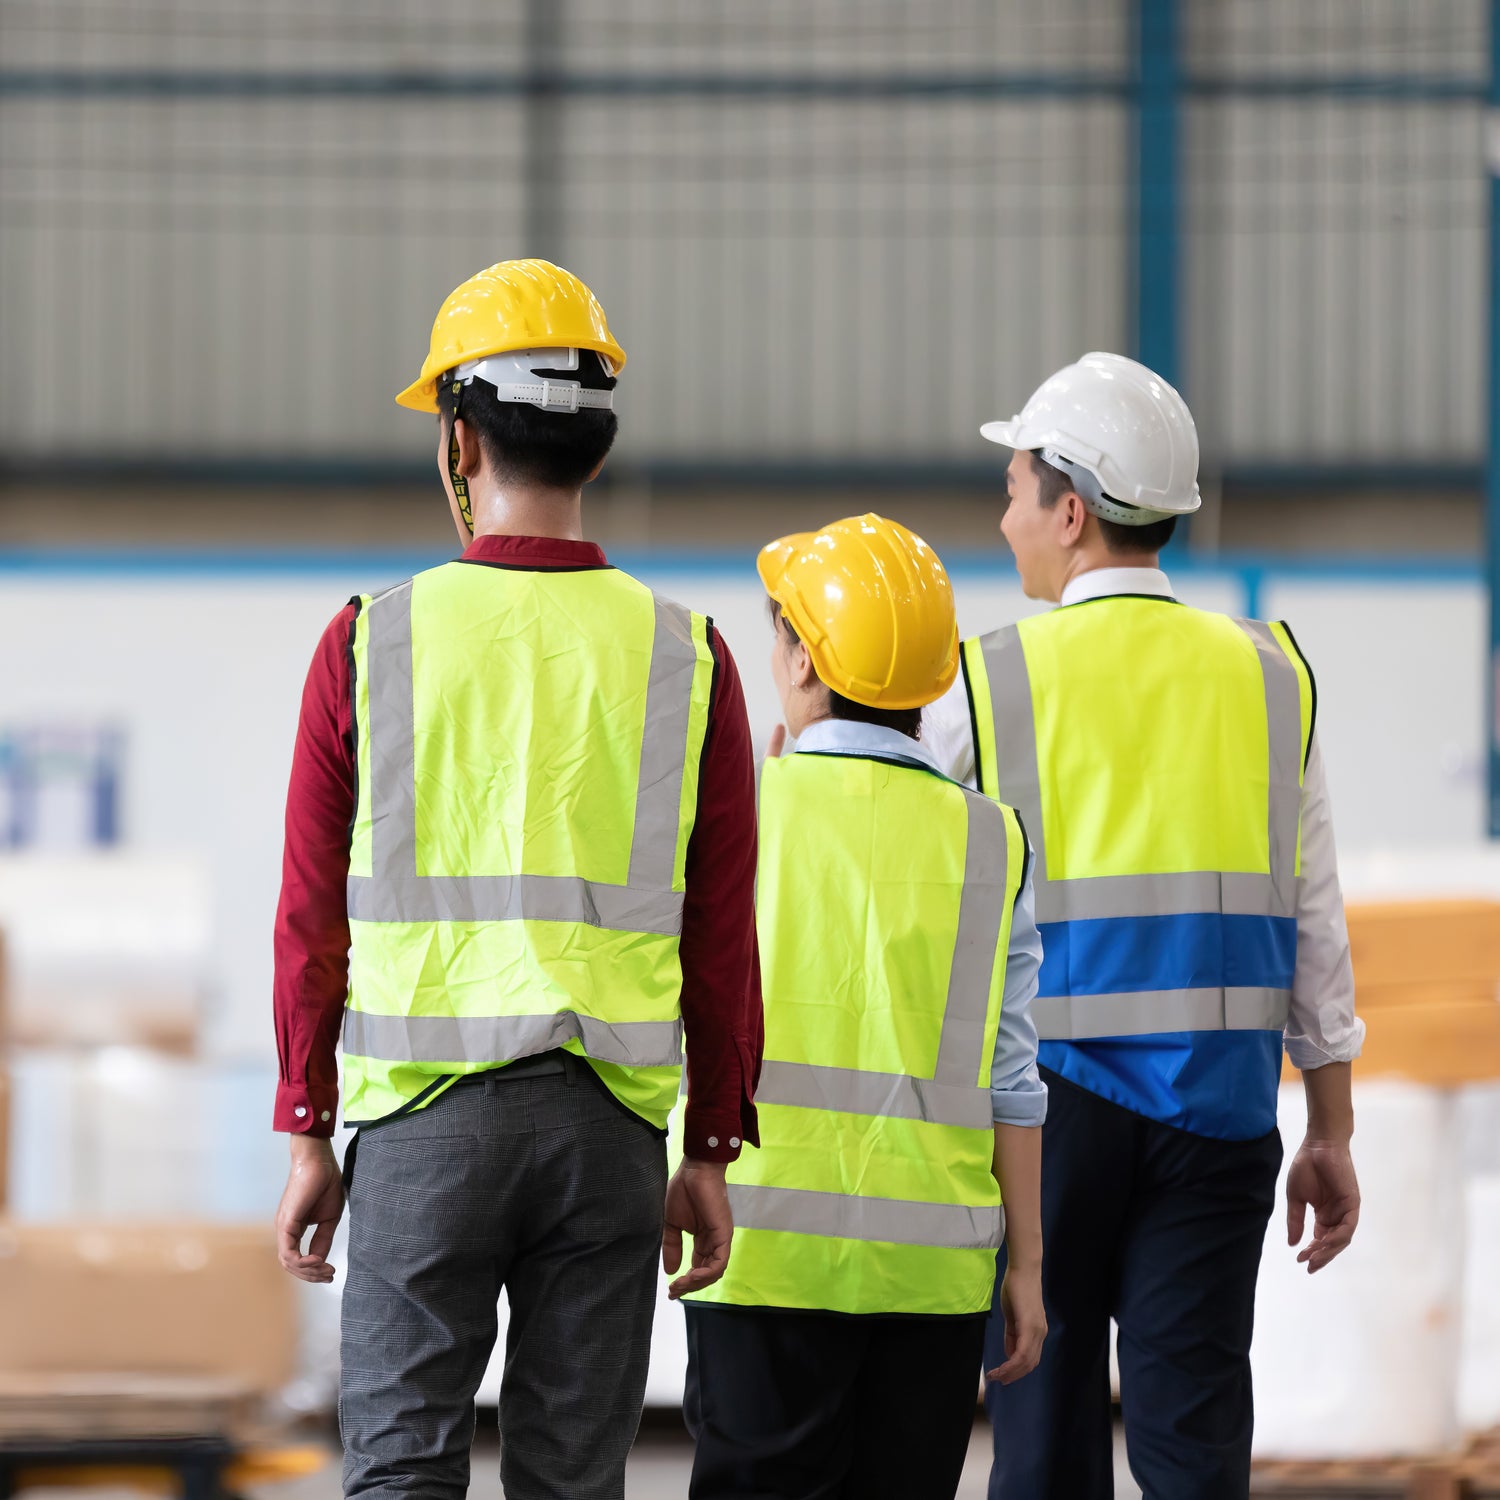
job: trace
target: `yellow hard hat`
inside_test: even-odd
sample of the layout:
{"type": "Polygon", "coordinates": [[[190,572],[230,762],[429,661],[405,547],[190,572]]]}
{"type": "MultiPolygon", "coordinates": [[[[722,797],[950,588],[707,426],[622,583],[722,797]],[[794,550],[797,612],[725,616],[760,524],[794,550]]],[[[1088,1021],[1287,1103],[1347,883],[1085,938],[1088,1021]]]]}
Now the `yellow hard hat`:
{"type": "Polygon", "coordinates": [[[837,521],[816,532],[787,536],[763,548],[756,563],[763,584],[808,649],[818,680],[857,703],[883,709],[911,709],[936,701],[952,686],[958,670],[959,641],[952,587],[939,557],[923,540],[901,524],[872,514],[837,521]]]}
{"type": "Polygon", "coordinates": [[[436,393],[439,376],[463,363],[506,352],[536,348],[592,350],[606,358],[615,374],[625,365],[626,355],[609,331],[603,310],[589,288],[573,274],[543,259],[501,261],[464,282],[445,299],[433,324],[429,351],[418,380],[396,397],[397,404],[418,411],[437,413],[436,393]]]}

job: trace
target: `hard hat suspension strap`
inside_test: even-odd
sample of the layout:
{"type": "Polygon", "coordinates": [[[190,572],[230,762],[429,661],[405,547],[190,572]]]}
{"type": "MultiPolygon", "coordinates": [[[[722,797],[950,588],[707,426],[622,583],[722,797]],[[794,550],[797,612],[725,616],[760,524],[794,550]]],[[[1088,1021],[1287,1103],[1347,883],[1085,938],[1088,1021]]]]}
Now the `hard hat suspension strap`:
{"type": "Polygon", "coordinates": [[[1097,517],[1127,526],[1143,526],[1169,518],[1169,513],[1155,511],[1114,499],[1105,494],[1100,480],[1092,470],[1065,457],[1055,449],[1043,448],[1039,451],[1044,461],[1067,476],[1088,510],[1097,517]]]}
{"type": "Polygon", "coordinates": [[[474,535],[474,526],[471,501],[466,478],[460,472],[460,455],[456,432],[464,384],[461,380],[454,380],[451,388],[453,407],[450,423],[448,458],[450,480],[463,522],[470,535],[474,535]]]}

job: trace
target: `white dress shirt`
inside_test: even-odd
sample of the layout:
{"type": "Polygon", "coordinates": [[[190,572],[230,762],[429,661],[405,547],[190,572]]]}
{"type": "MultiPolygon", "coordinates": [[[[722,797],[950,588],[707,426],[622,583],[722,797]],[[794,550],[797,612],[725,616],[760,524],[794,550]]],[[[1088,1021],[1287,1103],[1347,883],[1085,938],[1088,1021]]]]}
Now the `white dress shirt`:
{"type": "MultiPolygon", "coordinates": [[[[1037,1071],[1038,1035],[1029,1011],[1037,992],[1042,953],[1041,939],[1036,925],[1031,861],[1014,904],[1000,1019],[991,1071],[992,1114],[996,1123],[1039,1127],[1045,1119],[1048,1092],[1037,1071]]],[[[945,775],[926,745],[888,727],[854,721],[826,719],[810,725],[787,753],[842,754],[903,762],[945,775]]]]}
{"type": "MultiPolygon", "coordinates": [[[[1302,872],[1298,880],[1297,955],[1284,1043],[1291,1064],[1304,1071],[1332,1062],[1352,1061],[1360,1053],[1366,1027],[1354,1010],[1354,984],[1343,898],[1338,876],[1331,810],[1320,748],[1314,734],[1304,775],[1300,819],[1302,872]]],[[[952,690],[923,714],[922,741],[950,778],[975,786],[975,756],[967,692],[961,677],[952,690]]],[[[1175,598],[1168,576],[1154,567],[1102,568],[1074,577],[1063,590],[1060,606],[1124,594],[1175,598]]]]}

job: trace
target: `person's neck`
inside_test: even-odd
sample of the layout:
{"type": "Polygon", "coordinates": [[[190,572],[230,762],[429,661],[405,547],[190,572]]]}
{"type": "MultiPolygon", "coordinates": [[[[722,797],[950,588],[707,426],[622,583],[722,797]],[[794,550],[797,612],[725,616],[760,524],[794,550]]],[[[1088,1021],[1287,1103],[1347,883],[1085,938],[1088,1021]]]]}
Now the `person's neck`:
{"type": "Polygon", "coordinates": [[[576,541],[584,540],[580,491],[518,486],[495,488],[473,496],[474,535],[527,536],[576,541]]]}
{"type": "Polygon", "coordinates": [[[1121,554],[1113,553],[1102,546],[1081,548],[1069,555],[1056,582],[1052,602],[1058,602],[1069,584],[1083,575],[1106,569],[1160,569],[1159,553],[1136,552],[1121,554]]]}

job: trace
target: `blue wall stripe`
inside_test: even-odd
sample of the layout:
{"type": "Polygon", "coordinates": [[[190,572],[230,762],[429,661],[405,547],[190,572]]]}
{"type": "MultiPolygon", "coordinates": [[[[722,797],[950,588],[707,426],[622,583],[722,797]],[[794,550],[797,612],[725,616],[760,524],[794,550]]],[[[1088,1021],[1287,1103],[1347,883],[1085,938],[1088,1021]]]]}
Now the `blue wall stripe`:
{"type": "MultiPolygon", "coordinates": [[[[450,559],[453,553],[355,548],[344,550],[297,547],[276,550],[210,549],[70,549],[47,547],[0,547],[0,574],[46,576],[341,575],[353,572],[404,576],[450,559]]],[[[1369,559],[1314,555],[1286,559],[1247,554],[1225,554],[1218,561],[1173,560],[1172,577],[1187,581],[1236,582],[1249,596],[1278,581],[1312,582],[1330,586],[1389,585],[1421,587],[1480,584],[1487,576],[1479,558],[1369,559]]],[[[701,574],[755,581],[755,547],[739,549],[610,549],[610,560],[627,571],[660,574],[701,574]]],[[[1001,584],[1018,582],[1008,552],[954,554],[947,564],[950,575],[961,581],[1001,584]]]]}

